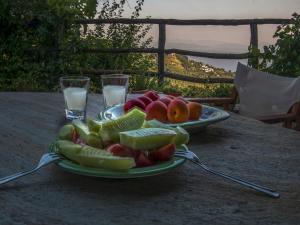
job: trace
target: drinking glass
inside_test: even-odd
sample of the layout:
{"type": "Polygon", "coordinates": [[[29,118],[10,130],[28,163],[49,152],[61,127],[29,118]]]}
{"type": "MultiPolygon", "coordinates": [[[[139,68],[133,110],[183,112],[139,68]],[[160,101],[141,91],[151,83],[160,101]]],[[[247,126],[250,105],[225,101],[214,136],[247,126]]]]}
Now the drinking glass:
{"type": "Polygon", "coordinates": [[[90,77],[80,76],[65,76],[60,78],[60,83],[61,89],[63,93],[65,102],[65,111],[66,119],[71,120],[77,119],[84,120],[86,116],[86,111],[88,92],[89,85],[90,81],[90,77]]]}
{"type": "Polygon", "coordinates": [[[106,109],[119,104],[125,103],[127,94],[128,86],[128,80],[129,76],[128,75],[120,74],[114,74],[110,75],[103,75],[101,76],[102,80],[102,88],[104,103],[104,105],[106,109]]]}

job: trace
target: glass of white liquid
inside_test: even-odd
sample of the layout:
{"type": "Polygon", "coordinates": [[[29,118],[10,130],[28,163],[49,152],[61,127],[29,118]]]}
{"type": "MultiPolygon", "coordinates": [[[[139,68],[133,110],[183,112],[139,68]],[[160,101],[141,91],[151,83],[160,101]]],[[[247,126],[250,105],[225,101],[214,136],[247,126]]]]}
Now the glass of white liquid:
{"type": "Polygon", "coordinates": [[[114,74],[110,75],[103,75],[101,76],[102,82],[102,89],[105,108],[109,108],[116,105],[120,104],[125,103],[127,94],[128,84],[128,80],[129,76],[128,75],[120,74],[114,74]]]}
{"type": "Polygon", "coordinates": [[[65,76],[60,78],[60,83],[61,89],[63,93],[65,102],[65,109],[66,119],[70,120],[77,119],[84,120],[86,116],[86,111],[88,92],[90,78],[82,76],[65,76]]]}

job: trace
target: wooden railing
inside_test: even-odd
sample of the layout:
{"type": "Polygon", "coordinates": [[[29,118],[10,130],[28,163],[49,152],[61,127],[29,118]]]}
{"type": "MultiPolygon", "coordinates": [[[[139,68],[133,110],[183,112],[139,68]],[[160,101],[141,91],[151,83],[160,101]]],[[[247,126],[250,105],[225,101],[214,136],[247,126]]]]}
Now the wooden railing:
{"type": "MultiPolygon", "coordinates": [[[[173,73],[165,71],[165,65],[164,58],[165,54],[169,54],[173,53],[185,55],[221,59],[245,59],[249,57],[249,52],[240,53],[236,54],[232,53],[214,53],[191,51],[173,48],[169,49],[165,49],[166,37],[166,25],[182,25],[186,26],[191,25],[199,25],[203,26],[207,25],[222,26],[229,26],[250,25],[250,32],[251,36],[249,44],[254,47],[258,47],[258,32],[257,27],[258,25],[273,24],[279,24],[290,23],[290,19],[247,19],[225,20],[209,20],[205,19],[197,20],[188,20],[166,19],[133,19],[122,18],[118,19],[91,19],[77,20],[76,24],[117,24],[115,23],[124,24],[157,24],[159,28],[158,48],[140,48],[118,49],[100,49],[96,48],[84,50],[90,53],[155,53],[158,57],[158,69],[157,73],[149,72],[152,75],[157,74],[160,81],[163,81],[164,77],[167,77],[179,80],[201,83],[233,83],[233,78],[209,78],[209,79],[187,76],[173,73]]],[[[83,72],[95,74],[112,73],[117,71],[112,71],[102,70],[98,71],[94,70],[95,71],[81,71],[83,72]]],[[[131,71],[121,71],[124,72],[133,72],[131,71]]]]}

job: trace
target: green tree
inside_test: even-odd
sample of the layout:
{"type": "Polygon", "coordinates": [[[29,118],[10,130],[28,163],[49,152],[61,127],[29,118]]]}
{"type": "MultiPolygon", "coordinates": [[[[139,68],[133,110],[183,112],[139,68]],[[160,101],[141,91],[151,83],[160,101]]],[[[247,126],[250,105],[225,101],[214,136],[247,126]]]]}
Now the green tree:
{"type": "Polygon", "coordinates": [[[263,51],[261,51],[258,49],[250,46],[250,57],[253,59],[258,59],[258,63],[257,60],[250,60],[249,64],[254,67],[267,72],[273,73],[284,76],[295,77],[300,76],[300,14],[294,13],[291,19],[290,24],[283,24],[277,27],[277,29],[273,37],[278,39],[274,45],[264,46],[263,51]]]}
{"type": "MultiPolygon", "coordinates": [[[[84,25],[80,25],[73,22],[77,19],[102,18],[121,18],[124,11],[125,0],[115,1],[104,0],[101,11],[97,13],[97,0],[34,0],[30,1],[16,0],[7,1],[5,0],[0,0],[0,23],[2,30],[0,34],[0,90],[23,90],[50,91],[58,89],[58,77],[66,73],[70,70],[76,70],[80,71],[86,69],[131,69],[144,70],[152,66],[152,61],[147,57],[143,55],[123,54],[125,55],[91,54],[87,54],[84,50],[87,48],[107,48],[118,47],[128,48],[140,45],[146,47],[152,40],[145,38],[150,28],[137,25],[112,25],[107,28],[102,25],[90,28],[90,26],[84,25]],[[31,49],[36,49],[33,51],[27,51],[31,49]]],[[[138,18],[144,0],[137,0],[136,5],[132,14],[132,18],[138,18]]],[[[93,82],[98,88],[100,79],[93,77],[93,82]]]]}

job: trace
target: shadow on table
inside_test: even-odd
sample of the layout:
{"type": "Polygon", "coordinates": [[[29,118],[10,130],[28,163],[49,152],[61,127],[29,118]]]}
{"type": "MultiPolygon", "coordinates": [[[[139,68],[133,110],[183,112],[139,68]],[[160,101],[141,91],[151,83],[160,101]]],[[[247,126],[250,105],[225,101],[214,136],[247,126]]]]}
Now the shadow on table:
{"type": "Polygon", "coordinates": [[[25,180],[21,181],[16,181],[7,184],[0,187],[0,192],[12,191],[25,192],[38,192],[45,189],[49,192],[58,193],[58,192],[65,193],[65,192],[82,195],[89,195],[98,196],[100,200],[104,196],[126,196],[126,198],[140,199],[141,198],[165,196],[172,193],[184,193],[193,191],[193,194],[199,193],[204,196],[214,196],[221,199],[225,197],[229,199],[235,199],[237,195],[243,194],[242,200],[257,197],[262,201],[273,201],[272,199],[256,191],[225,180],[215,176],[210,175],[198,168],[192,169],[193,165],[183,166],[167,173],[151,177],[128,179],[118,179],[100,178],[88,177],[74,174],[67,172],[55,167],[48,168],[47,177],[42,174],[36,174],[34,179],[25,180]]]}
{"type": "Polygon", "coordinates": [[[104,194],[113,196],[118,195],[137,196],[154,196],[165,195],[166,193],[173,192],[185,185],[185,181],[180,175],[176,174],[176,170],[163,174],[151,177],[127,179],[116,179],[102,178],[88,177],[74,174],[67,172],[55,167],[44,168],[46,171],[48,168],[47,177],[38,177],[43,174],[35,174],[36,178],[25,181],[28,177],[20,178],[24,181],[14,181],[0,187],[0,191],[18,190],[22,190],[40,187],[41,188],[47,188],[54,191],[63,190],[68,190],[72,189],[72,192],[92,193],[102,195],[104,194]]]}

